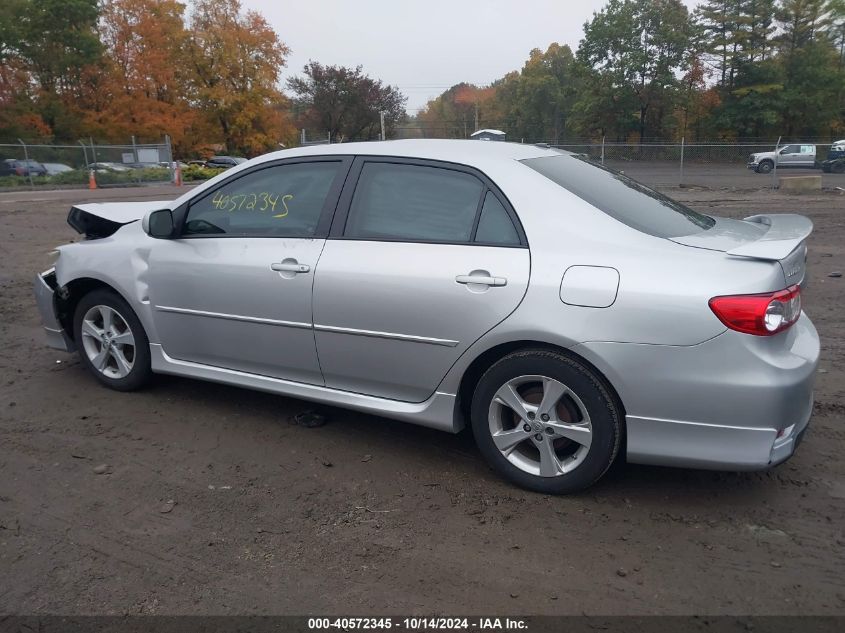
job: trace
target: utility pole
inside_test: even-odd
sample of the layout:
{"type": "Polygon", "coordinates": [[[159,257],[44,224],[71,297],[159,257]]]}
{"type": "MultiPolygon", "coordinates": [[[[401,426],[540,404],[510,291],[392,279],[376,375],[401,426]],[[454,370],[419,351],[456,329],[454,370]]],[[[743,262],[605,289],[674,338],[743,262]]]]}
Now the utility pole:
{"type": "Polygon", "coordinates": [[[380,125],[381,129],[380,140],[384,141],[385,139],[386,141],[385,128],[385,113],[384,111],[380,111],[380,125]]]}
{"type": "Polygon", "coordinates": [[[476,99],[475,106],[475,131],[478,131],[479,127],[479,107],[478,102],[476,99]]]}

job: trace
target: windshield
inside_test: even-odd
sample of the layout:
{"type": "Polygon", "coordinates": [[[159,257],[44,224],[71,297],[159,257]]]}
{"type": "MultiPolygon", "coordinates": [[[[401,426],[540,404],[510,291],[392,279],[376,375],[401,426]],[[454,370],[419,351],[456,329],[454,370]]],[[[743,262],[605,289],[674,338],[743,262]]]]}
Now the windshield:
{"type": "Polygon", "coordinates": [[[523,160],[521,162],[618,221],[649,235],[667,238],[689,235],[711,228],[716,221],[709,216],[699,213],[624,175],[577,155],[561,155],[523,160]]]}

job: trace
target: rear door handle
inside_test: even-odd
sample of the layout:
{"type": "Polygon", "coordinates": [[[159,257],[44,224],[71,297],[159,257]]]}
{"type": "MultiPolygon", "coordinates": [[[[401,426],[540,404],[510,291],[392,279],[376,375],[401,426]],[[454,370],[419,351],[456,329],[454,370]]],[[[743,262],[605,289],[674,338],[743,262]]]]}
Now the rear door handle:
{"type": "Polygon", "coordinates": [[[502,277],[468,275],[458,275],[455,279],[456,282],[460,284],[475,284],[500,287],[507,285],[507,279],[502,277]]]}
{"type": "Polygon", "coordinates": [[[281,272],[306,273],[310,271],[310,266],[308,265],[296,263],[277,262],[270,265],[271,270],[281,272]]]}

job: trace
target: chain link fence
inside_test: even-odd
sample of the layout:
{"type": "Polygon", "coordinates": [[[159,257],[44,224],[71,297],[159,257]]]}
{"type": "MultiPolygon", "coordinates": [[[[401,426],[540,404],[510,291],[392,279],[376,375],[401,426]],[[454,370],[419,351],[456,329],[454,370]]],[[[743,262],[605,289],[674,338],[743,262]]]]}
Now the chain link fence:
{"type": "MultiPolygon", "coordinates": [[[[677,143],[658,142],[638,143],[600,142],[582,142],[555,144],[546,144],[552,147],[584,155],[597,162],[625,173],[647,184],[666,186],[692,186],[752,188],[770,187],[777,188],[780,177],[793,175],[820,174],[821,163],[826,159],[831,148],[832,142],[787,143],[780,141],[745,143],[689,142],[677,143]],[[801,164],[806,169],[795,169],[783,159],[772,160],[773,171],[748,169],[752,154],[771,153],[774,159],[777,151],[791,145],[815,146],[815,157],[801,164]]],[[[834,178],[825,174],[825,178],[834,178]]]]}
{"type": "Polygon", "coordinates": [[[35,144],[23,142],[0,144],[0,187],[23,187],[88,185],[92,172],[97,186],[113,186],[148,183],[167,183],[174,179],[172,148],[168,137],[160,143],[100,144],[82,141],[77,144],[35,144]]]}
{"type": "Polygon", "coordinates": [[[299,139],[300,146],[305,146],[327,144],[331,144],[331,137],[330,132],[310,130],[303,128],[300,132],[300,141],[299,139]]]}

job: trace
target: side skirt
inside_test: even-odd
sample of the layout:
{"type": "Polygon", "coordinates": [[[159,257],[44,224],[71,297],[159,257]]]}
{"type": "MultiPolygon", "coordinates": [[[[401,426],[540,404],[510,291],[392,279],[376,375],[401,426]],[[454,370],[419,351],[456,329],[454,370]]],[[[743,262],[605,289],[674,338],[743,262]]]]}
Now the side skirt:
{"type": "Polygon", "coordinates": [[[176,375],[221,383],[313,401],[356,410],[452,433],[458,433],[463,427],[455,413],[456,394],[436,392],[422,403],[409,403],[333,389],[323,386],[307,384],[180,360],[169,357],[163,350],[160,344],[150,344],[152,370],[156,373],[176,375]]]}

